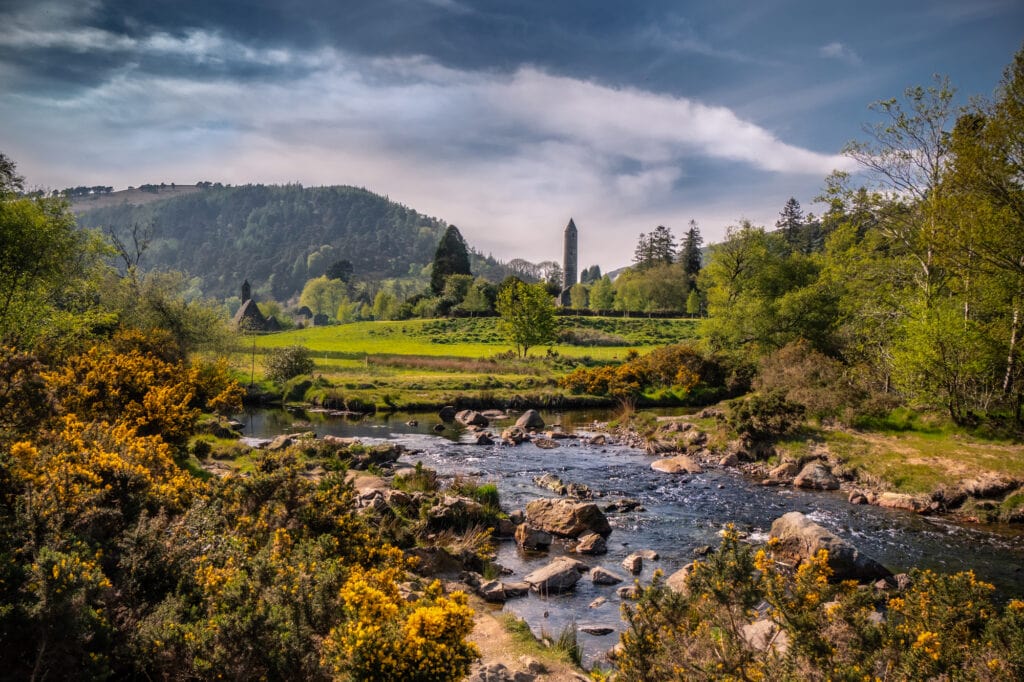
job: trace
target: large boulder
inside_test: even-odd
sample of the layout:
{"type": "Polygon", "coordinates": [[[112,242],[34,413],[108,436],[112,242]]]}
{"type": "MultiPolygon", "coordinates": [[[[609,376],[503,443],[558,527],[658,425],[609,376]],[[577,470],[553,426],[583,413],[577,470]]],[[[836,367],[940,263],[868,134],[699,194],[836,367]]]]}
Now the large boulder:
{"type": "Polygon", "coordinates": [[[517,445],[529,439],[528,433],[520,427],[513,426],[503,430],[501,434],[502,440],[510,444],[517,445]]]}
{"type": "Polygon", "coordinates": [[[603,585],[612,585],[622,583],[625,579],[617,574],[609,570],[602,567],[596,567],[591,572],[591,579],[594,584],[603,585]]]}
{"type": "Polygon", "coordinates": [[[451,423],[450,422],[454,421],[457,411],[454,406],[444,406],[439,410],[438,416],[442,421],[451,423]]]}
{"type": "Polygon", "coordinates": [[[643,559],[641,555],[637,553],[630,553],[622,562],[623,567],[632,574],[637,574],[641,572],[643,567],[643,559]]]}
{"type": "Polygon", "coordinates": [[[551,544],[552,540],[551,534],[533,527],[525,523],[517,526],[515,532],[515,540],[518,545],[524,549],[535,551],[546,551],[551,544]]]}
{"type": "Polygon", "coordinates": [[[702,470],[700,465],[690,457],[685,455],[678,456],[656,460],[651,464],[651,468],[657,471],[673,474],[687,473],[694,474],[701,473],[702,470]]]}
{"type": "Polygon", "coordinates": [[[681,594],[685,594],[687,590],[687,580],[694,567],[694,563],[689,563],[670,575],[665,581],[665,585],[670,589],[681,594]]]}
{"type": "Polygon", "coordinates": [[[837,490],[840,486],[839,480],[833,474],[830,468],[824,463],[820,461],[815,461],[807,464],[794,479],[793,484],[796,487],[817,490],[837,490]]]}
{"type": "Polygon", "coordinates": [[[891,572],[873,559],[861,553],[851,544],[837,537],[823,527],[815,523],[799,512],[789,512],[773,522],[769,536],[778,541],[773,550],[777,557],[798,564],[816,555],[818,551],[824,549],[828,551],[828,564],[833,572],[832,579],[836,581],[851,579],[862,581],[868,581],[890,576],[891,572]]]}
{"type": "Polygon", "coordinates": [[[596,533],[586,533],[579,538],[579,541],[575,548],[576,553],[580,554],[591,555],[603,554],[607,552],[607,544],[605,538],[596,533]]]}
{"type": "Polygon", "coordinates": [[[456,413],[455,418],[456,421],[466,426],[476,426],[485,427],[489,425],[489,420],[477,411],[471,410],[463,410],[456,413]]]}
{"type": "Polygon", "coordinates": [[[611,534],[611,528],[606,517],[595,503],[578,502],[566,499],[540,499],[528,503],[526,507],[526,519],[532,526],[559,536],[577,538],[586,533],[591,532],[606,537],[611,534]]]}
{"type": "Polygon", "coordinates": [[[961,484],[961,490],[967,495],[977,498],[996,498],[1019,487],[1019,482],[1010,477],[992,472],[987,472],[961,484]]]}
{"type": "Polygon", "coordinates": [[[515,421],[515,426],[519,427],[527,431],[534,429],[542,429],[545,425],[545,424],[539,413],[534,409],[528,409],[515,421]]]}
{"type": "Polygon", "coordinates": [[[524,577],[524,581],[530,584],[532,588],[543,594],[556,594],[572,590],[581,577],[581,573],[578,567],[579,563],[561,556],[545,566],[530,573],[524,577]]]}
{"type": "Polygon", "coordinates": [[[883,492],[878,495],[876,502],[877,505],[882,507],[910,511],[918,513],[927,511],[929,506],[930,501],[910,494],[890,492],[883,492]]]}
{"type": "Polygon", "coordinates": [[[463,528],[470,523],[481,520],[485,515],[482,505],[474,500],[466,497],[446,495],[432,507],[427,512],[430,525],[434,528],[463,528]]]}

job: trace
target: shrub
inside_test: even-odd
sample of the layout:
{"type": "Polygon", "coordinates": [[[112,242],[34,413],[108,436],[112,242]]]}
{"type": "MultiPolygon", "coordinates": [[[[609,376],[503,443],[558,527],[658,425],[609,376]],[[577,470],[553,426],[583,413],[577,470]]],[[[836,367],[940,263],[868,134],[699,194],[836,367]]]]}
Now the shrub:
{"type": "Polygon", "coordinates": [[[744,399],[734,400],[729,403],[730,411],[728,422],[740,437],[753,441],[766,441],[792,434],[802,424],[804,416],[804,406],[786,400],[783,393],[775,391],[763,394],[756,394],[744,399]]]}
{"type": "Polygon", "coordinates": [[[622,607],[629,628],[622,634],[618,679],[624,682],[660,682],[668,680],[877,680],[1018,680],[1024,672],[1024,602],[1014,599],[1002,609],[993,602],[993,586],[977,581],[971,572],[945,576],[928,571],[912,571],[910,588],[898,594],[861,588],[853,581],[833,583],[825,549],[793,569],[773,560],[771,545],[759,551],[741,541],[732,527],[726,529],[719,551],[693,565],[682,591],[671,590],[658,577],[635,604],[622,607]],[[750,637],[749,625],[756,620],[765,637],[750,637]]]}
{"type": "Polygon", "coordinates": [[[787,400],[804,405],[809,415],[819,418],[837,417],[843,414],[844,409],[858,405],[865,397],[847,377],[842,363],[815,350],[806,342],[801,340],[787,345],[761,360],[758,376],[754,387],[763,392],[779,391],[787,400]]]}
{"type": "Polygon", "coordinates": [[[264,361],[267,377],[276,382],[284,382],[297,376],[313,373],[315,364],[307,348],[297,345],[293,345],[280,348],[271,349],[264,361]]]}

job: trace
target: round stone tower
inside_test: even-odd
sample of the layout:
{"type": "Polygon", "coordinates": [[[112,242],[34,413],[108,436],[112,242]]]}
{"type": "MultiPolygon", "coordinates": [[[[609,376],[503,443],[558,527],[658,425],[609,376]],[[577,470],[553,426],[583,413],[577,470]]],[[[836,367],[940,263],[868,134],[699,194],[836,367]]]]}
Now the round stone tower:
{"type": "Polygon", "coordinates": [[[561,296],[561,303],[564,307],[569,305],[569,289],[578,282],[578,233],[574,222],[571,218],[564,232],[563,289],[561,296]]]}

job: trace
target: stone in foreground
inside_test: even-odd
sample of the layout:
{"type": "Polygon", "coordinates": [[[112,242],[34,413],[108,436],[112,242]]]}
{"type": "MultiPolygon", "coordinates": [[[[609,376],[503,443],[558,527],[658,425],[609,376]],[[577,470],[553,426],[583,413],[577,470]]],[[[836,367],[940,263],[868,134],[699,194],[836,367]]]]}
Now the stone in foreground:
{"type": "Polygon", "coordinates": [[[773,522],[769,537],[778,539],[778,543],[774,548],[775,554],[784,559],[799,563],[811,558],[821,549],[829,550],[828,564],[833,572],[832,579],[836,581],[851,579],[862,581],[871,581],[890,576],[891,572],[873,559],[861,553],[851,544],[835,536],[823,527],[813,522],[800,512],[789,512],[773,522]]]}

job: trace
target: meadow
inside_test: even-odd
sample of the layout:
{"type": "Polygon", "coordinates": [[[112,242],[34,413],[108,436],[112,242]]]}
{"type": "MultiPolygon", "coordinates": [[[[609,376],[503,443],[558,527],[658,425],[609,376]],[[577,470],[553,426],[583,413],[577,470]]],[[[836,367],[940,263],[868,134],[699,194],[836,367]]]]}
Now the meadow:
{"type": "Polygon", "coordinates": [[[644,353],[660,345],[697,339],[697,320],[578,317],[560,317],[559,341],[552,345],[533,348],[526,359],[516,357],[511,344],[501,330],[498,317],[476,318],[361,322],[243,337],[231,363],[244,383],[264,381],[261,357],[272,349],[298,345],[308,348],[316,365],[317,384],[289,388],[285,397],[290,400],[311,399],[336,405],[396,409],[423,409],[450,403],[481,405],[503,403],[518,397],[540,405],[565,404],[566,398],[555,386],[558,377],[577,367],[619,362],[632,353],[644,353]]]}

